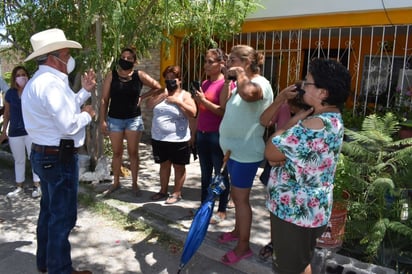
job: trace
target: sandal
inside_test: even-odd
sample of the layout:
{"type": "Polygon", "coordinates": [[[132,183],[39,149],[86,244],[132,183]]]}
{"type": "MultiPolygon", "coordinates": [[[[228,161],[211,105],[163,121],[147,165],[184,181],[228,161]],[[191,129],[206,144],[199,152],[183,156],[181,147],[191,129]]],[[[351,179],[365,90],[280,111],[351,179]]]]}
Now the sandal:
{"type": "Polygon", "coordinates": [[[246,253],[240,256],[237,256],[233,249],[232,250],[228,252],[222,257],[221,262],[227,265],[231,265],[236,263],[243,259],[249,258],[249,257],[253,256],[253,254],[252,250],[249,249],[246,253]]]}
{"type": "Polygon", "coordinates": [[[225,243],[233,241],[237,241],[239,239],[238,237],[233,235],[232,232],[227,232],[223,233],[219,236],[218,241],[220,243],[225,243]]]}
{"type": "Polygon", "coordinates": [[[259,252],[259,258],[264,261],[272,257],[273,253],[273,246],[271,241],[270,243],[269,243],[261,248],[259,252]]]}
{"type": "Polygon", "coordinates": [[[121,188],[120,184],[116,186],[112,185],[106,190],[102,193],[104,196],[109,195],[117,191],[121,188]]]}
{"type": "Polygon", "coordinates": [[[151,196],[151,200],[154,201],[155,201],[166,198],[167,194],[159,192],[151,196]]]}
{"type": "Polygon", "coordinates": [[[219,215],[218,214],[214,214],[211,218],[210,220],[210,224],[217,224],[223,221],[226,218],[223,218],[219,215]]]}
{"type": "Polygon", "coordinates": [[[234,203],[232,199],[230,199],[227,205],[227,209],[231,209],[235,208],[235,207],[234,203]]]}
{"type": "Polygon", "coordinates": [[[136,184],[132,184],[132,191],[134,196],[140,196],[141,193],[140,190],[139,186],[136,184]]]}
{"type": "Polygon", "coordinates": [[[176,195],[172,194],[172,196],[171,194],[165,202],[165,204],[173,204],[178,202],[183,198],[180,196],[176,195]]]}

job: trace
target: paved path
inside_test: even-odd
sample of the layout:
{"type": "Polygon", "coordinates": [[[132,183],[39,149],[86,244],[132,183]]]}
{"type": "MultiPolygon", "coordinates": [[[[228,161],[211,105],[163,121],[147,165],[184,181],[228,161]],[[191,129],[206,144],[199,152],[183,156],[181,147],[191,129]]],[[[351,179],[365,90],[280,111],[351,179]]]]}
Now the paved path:
{"type": "MultiPolygon", "coordinates": [[[[128,230],[109,220],[91,212],[86,208],[81,207],[76,228],[71,235],[72,255],[75,267],[90,269],[95,273],[177,273],[181,251],[174,245],[165,245],[158,242],[154,232],[150,234],[128,230]]],[[[141,190],[141,195],[137,197],[132,195],[130,178],[122,178],[122,188],[108,197],[98,198],[100,193],[109,186],[110,182],[81,183],[80,192],[93,196],[131,218],[141,220],[163,233],[183,243],[191,223],[192,211],[200,206],[200,171],[198,160],[187,166],[187,178],[183,191],[183,200],[173,205],[165,205],[163,201],[152,202],[149,197],[159,191],[158,165],[153,163],[150,146],[141,143],[140,150],[141,165],[139,175],[139,183],[141,190]]],[[[13,189],[13,173],[11,167],[0,162],[0,218],[5,219],[0,224],[0,273],[16,274],[35,273],[35,228],[38,211],[38,199],[31,199],[29,190],[19,199],[5,199],[5,194],[13,189]]],[[[253,208],[253,221],[251,235],[251,247],[255,255],[230,267],[220,264],[220,258],[235,245],[233,244],[219,244],[216,239],[220,233],[232,230],[234,223],[234,209],[229,209],[227,219],[217,225],[210,225],[205,239],[198,251],[185,267],[181,273],[212,274],[253,273],[272,273],[270,262],[259,261],[257,254],[261,246],[267,243],[269,238],[269,216],[264,206],[264,198],[265,192],[263,186],[256,178],[251,194],[251,200],[253,208]]],[[[327,250],[319,249],[313,261],[313,273],[356,273],[395,273],[394,271],[362,263],[352,259],[335,254],[327,250]],[[344,271],[338,272],[327,272],[326,269],[331,269],[339,267],[344,271]]],[[[11,158],[0,151],[0,158],[11,158]]],[[[169,191],[172,191],[173,179],[172,177],[169,191]]]]}
{"type": "MultiPolygon", "coordinates": [[[[77,224],[70,237],[70,241],[72,245],[72,253],[73,265],[80,269],[88,269],[97,274],[162,273],[160,274],[176,273],[180,260],[180,251],[173,241],[158,241],[158,233],[130,229],[121,226],[114,221],[93,212],[80,206],[77,224]]],[[[0,160],[0,273],[15,274],[30,274],[37,273],[35,260],[36,240],[36,225],[39,208],[39,199],[31,198],[30,184],[25,184],[25,193],[14,199],[7,199],[6,194],[14,188],[14,174],[11,165],[0,160]]],[[[233,274],[238,273],[244,273],[216,262],[209,258],[196,254],[182,273],[198,273],[202,274],[223,273],[233,274]]],[[[88,192],[87,188],[82,185],[81,192],[88,192]]]]}
{"type": "MultiPolygon", "coordinates": [[[[122,188],[106,198],[101,198],[104,202],[116,208],[131,217],[141,219],[160,230],[167,232],[173,237],[184,242],[187,232],[190,227],[192,219],[192,212],[200,206],[200,169],[198,160],[192,162],[187,168],[187,176],[182,193],[183,199],[178,203],[171,205],[164,204],[165,200],[157,201],[151,201],[150,197],[159,191],[160,187],[158,171],[159,167],[152,159],[151,151],[151,147],[145,144],[140,144],[140,157],[139,186],[142,194],[137,197],[132,195],[130,178],[125,178],[121,180],[122,184],[122,188]]],[[[258,254],[260,247],[266,244],[269,240],[270,234],[268,213],[264,206],[264,202],[265,192],[263,186],[256,177],[255,184],[252,192],[254,221],[252,225],[251,241],[253,253],[258,254]]],[[[221,245],[217,241],[218,236],[223,232],[232,230],[234,226],[234,209],[227,210],[227,219],[216,225],[210,225],[205,239],[198,252],[202,255],[217,262],[212,265],[221,265],[220,258],[228,251],[234,247],[234,243],[221,245]]],[[[271,263],[261,262],[255,254],[254,258],[247,260],[243,260],[233,267],[238,271],[244,271],[246,273],[271,273],[271,263]]],[[[110,182],[92,183],[92,189],[97,195],[109,187],[110,182]]],[[[173,192],[173,171],[172,173],[169,188],[169,192],[173,192]]],[[[127,167],[128,163],[126,160],[125,164],[127,167]]]]}

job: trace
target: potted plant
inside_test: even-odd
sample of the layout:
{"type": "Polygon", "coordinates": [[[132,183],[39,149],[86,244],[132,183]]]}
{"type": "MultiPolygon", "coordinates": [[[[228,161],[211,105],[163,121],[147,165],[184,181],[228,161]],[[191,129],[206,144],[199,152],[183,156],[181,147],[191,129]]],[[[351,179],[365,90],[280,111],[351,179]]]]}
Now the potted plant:
{"type": "Polygon", "coordinates": [[[399,138],[403,139],[407,138],[411,138],[412,136],[412,119],[406,119],[400,123],[401,129],[400,127],[399,134],[399,138]]]}
{"type": "MultiPolygon", "coordinates": [[[[359,131],[345,129],[346,140],[343,145],[342,152],[346,166],[345,176],[351,179],[351,184],[345,183],[339,179],[339,171],[337,175],[336,187],[343,183],[351,195],[349,208],[348,221],[344,238],[356,244],[361,243],[360,251],[364,256],[361,260],[368,260],[378,264],[389,265],[393,259],[388,259],[387,251],[394,246],[400,247],[403,243],[412,241],[412,233],[411,222],[400,219],[401,208],[405,201],[402,195],[402,189],[393,178],[402,176],[410,170],[410,160],[412,153],[412,138],[398,140],[397,135],[400,126],[396,116],[391,113],[387,113],[383,116],[371,115],[366,117],[359,131]]],[[[412,251],[410,245],[404,250],[397,250],[398,254],[412,251]]]]}
{"type": "MultiPolygon", "coordinates": [[[[335,173],[333,193],[333,202],[332,213],[325,232],[321,237],[317,239],[317,246],[319,247],[336,249],[341,247],[343,243],[345,232],[345,227],[350,201],[351,193],[356,193],[359,189],[357,182],[357,171],[358,166],[342,153],[340,153],[335,173]]],[[[343,109],[342,116],[344,121],[345,129],[348,128],[354,130],[360,129],[364,118],[355,111],[347,109],[343,109]]]]}
{"type": "Polygon", "coordinates": [[[317,246],[324,248],[334,248],[332,249],[340,248],[342,245],[345,232],[345,227],[347,216],[350,194],[353,187],[352,185],[353,181],[351,177],[351,164],[341,152],[337,165],[335,173],[333,193],[333,204],[331,216],[325,231],[317,240],[317,246]]]}

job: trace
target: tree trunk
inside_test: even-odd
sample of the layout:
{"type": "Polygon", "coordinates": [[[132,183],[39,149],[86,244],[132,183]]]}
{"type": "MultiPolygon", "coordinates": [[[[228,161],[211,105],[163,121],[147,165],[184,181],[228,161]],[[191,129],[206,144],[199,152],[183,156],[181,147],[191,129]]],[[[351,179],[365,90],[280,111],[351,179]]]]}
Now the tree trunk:
{"type": "MultiPolygon", "coordinates": [[[[87,132],[86,142],[87,152],[90,157],[91,162],[90,163],[91,170],[94,170],[98,159],[102,156],[104,152],[103,147],[103,136],[100,130],[100,126],[99,108],[100,104],[99,100],[101,96],[100,95],[102,88],[103,79],[102,74],[102,62],[96,62],[96,68],[94,68],[96,72],[97,84],[96,88],[91,97],[91,103],[96,112],[96,118],[92,121],[88,127],[87,132]]],[[[99,17],[96,21],[96,40],[97,52],[98,56],[102,56],[102,31],[101,18],[99,17]]]]}

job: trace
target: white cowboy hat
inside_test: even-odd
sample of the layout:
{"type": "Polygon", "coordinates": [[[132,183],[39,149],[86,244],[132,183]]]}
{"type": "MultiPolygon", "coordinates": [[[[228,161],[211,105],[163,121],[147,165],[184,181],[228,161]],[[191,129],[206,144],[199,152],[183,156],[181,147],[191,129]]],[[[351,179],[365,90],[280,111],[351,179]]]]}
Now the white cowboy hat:
{"type": "Polygon", "coordinates": [[[66,48],[82,48],[81,44],[75,41],[67,40],[65,34],[61,29],[53,28],[34,34],[30,39],[33,48],[33,52],[24,60],[25,62],[30,60],[34,58],[45,54],[51,52],[61,49],[66,48]]]}

